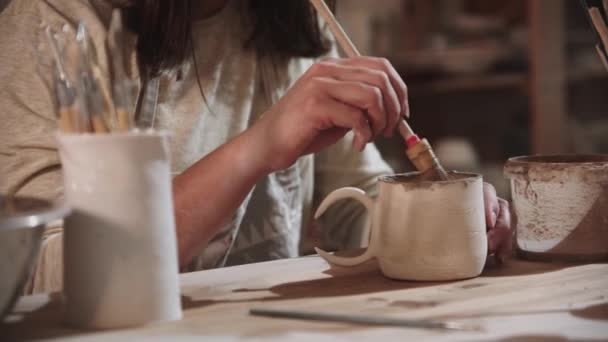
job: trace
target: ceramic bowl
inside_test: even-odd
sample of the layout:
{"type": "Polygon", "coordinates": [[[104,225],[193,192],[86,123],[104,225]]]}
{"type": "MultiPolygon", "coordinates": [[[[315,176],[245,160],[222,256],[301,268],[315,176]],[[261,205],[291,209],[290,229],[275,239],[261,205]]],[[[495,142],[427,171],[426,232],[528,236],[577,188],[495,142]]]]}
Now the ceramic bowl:
{"type": "Polygon", "coordinates": [[[43,231],[47,224],[61,219],[67,215],[69,211],[66,207],[52,205],[52,203],[39,199],[23,197],[15,197],[10,201],[0,194],[0,320],[9,312],[19,296],[33,269],[39,252],[43,231]]]}
{"type": "Polygon", "coordinates": [[[526,259],[553,261],[601,261],[608,260],[608,155],[541,155],[510,158],[505,167],[505,174],[510,180],[516,226],[516,241],[518,254],[526,259]]]}

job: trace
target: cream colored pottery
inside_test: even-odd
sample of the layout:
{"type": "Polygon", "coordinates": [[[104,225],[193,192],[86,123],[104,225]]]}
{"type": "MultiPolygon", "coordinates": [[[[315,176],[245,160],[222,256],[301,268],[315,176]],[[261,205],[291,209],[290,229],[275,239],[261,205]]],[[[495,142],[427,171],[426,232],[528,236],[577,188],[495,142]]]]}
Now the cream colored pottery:
{"type": "Polygon", "coordinates": [[[420,182],[416,180],[418,173],[409,173],[402,175],[380,177],[378,182],[379,192],[377,199],[372,199],[361,190],[356,188],[342,188],[333,192],[322,202],[315,215],[318,219],[335,201],[351,198],[361,202],[367,209],[371,218],[371,233],[369,246],[362,255],[350,258],[336,256],[317,248],[318,254],[330,263],[339,266],[354,266],[376,257],[382,271],[387,277],[405,280],[430,281],[442,281],[469,278],[479,276],[485,263],[487,252],[487,243],[483,201],[483,184],[481,176],[473,174],[454,173],[452,180],[440,182],[420,182]]]}
{"type": "Polygon", "coordinates": [[[65,221],[64,248],[66,318],[69,324],[86,328],[102,329],[135,326],[151,322],[181,319],[176,236],[172,200],[168,135],[161,133],[143,133],[107,134],[58,135],[59,150],[63,168],[66,201],[73,208],[73,214],[65,221]]]}
{"type": "Polygon", "coordinates": [[[505,167],[505,174],[510,180],[514,211],[516,219],[517,250],[519,255],[528,259],[548,261],[560,260],[565,261],[608,261],[608,155],[539,155],[510,158],[505,167]]]}

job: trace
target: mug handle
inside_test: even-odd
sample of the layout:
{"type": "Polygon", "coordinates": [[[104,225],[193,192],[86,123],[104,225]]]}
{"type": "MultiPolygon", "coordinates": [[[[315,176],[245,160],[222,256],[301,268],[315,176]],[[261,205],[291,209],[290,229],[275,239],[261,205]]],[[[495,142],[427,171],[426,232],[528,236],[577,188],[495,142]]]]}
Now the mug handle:
{"type": "MultiPolygon", "coordinates": [[[[367,210],[370,218],[373,218],[373,214],[375,205],[374,200],[365,194],[365,192],[357,188],[351,187],[344,187],[336,190],[329,194],[321,203],[315,214],[314,218],[317,219],[333,204],[338,201],[344,199],[351,198],[356,200],[363,204],[367,210]]],[[[355,257],[342,257],[331,254],[319,248],[315,247],[315,251],[324,259],[329,263],[340,266],[354,266],[365,262],[375,257],[375,247],[374,249],[376,239],[374,238],[375,232],[371,230],[372,228],[372,219],[368,220],[368,227],[367,231],[370,231],[370,242],[368,247],[363,254],[355,257]]]]}

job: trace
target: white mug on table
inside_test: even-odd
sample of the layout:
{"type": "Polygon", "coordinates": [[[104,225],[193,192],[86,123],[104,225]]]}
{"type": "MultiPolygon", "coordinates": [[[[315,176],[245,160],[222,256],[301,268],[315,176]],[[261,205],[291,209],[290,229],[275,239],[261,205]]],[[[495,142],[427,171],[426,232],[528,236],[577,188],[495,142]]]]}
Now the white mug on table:
{"type": "Polygon", "coordinates": [[[330,263],[340,266],[355,266],[376,257],[382,271],[387,277],[406,280],[431,281],[440,281],[471,278],[479,275],[485,263],[487,252],[486,230],[483,199],[483,184],[481,176],[473,174],[454,173],[451,180],[439,182],[419,182],[415,180],[418,173],[380,177],[378,181],[379,193],[377,198],[373,199],[357,188],[341,188],[328,195],[317,210],[315,217],[321,216],[330,205],[341,199],[352,198],[362,203],[368,211],[371,218],[370,241],[369,246],[361,256],[347,258],[334,255],[317,248],[317,253],[330,263]]]}
{"type": "Polygon", "coordinates": [[[165,133],[152,131],[108,134],[61,134],[57,136],[64,175],[64,186],[67,203],[73,208],[73,214],[66,219],[64,237],[64,291],[66,299],[66,318],[69,323],[78,327],[101,329],[128,327],[158,321],[181,319],[181,310],[175,225],[172,200],[169,149],[169,136],[165,133]]]}

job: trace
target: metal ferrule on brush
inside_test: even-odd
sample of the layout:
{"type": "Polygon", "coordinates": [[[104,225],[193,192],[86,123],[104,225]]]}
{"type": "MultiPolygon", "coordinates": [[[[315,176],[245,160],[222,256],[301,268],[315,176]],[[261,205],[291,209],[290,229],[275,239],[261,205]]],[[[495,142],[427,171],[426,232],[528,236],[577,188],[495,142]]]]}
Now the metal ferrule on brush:
{"type": "Polygon", "coordinates": [[[433,168],[438,168],[439,162],[427,140],[428,139],[421,139],[418,143],[411,147],[406,150],[408,157],[414,165],[416,169],[423,173],[433,168]]]}

